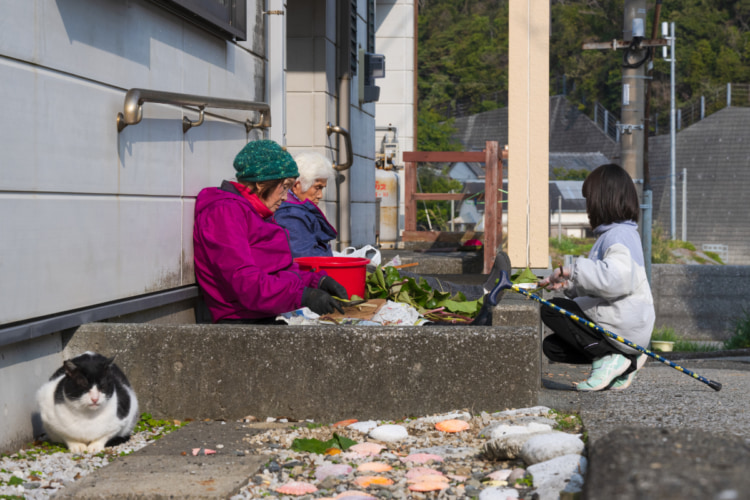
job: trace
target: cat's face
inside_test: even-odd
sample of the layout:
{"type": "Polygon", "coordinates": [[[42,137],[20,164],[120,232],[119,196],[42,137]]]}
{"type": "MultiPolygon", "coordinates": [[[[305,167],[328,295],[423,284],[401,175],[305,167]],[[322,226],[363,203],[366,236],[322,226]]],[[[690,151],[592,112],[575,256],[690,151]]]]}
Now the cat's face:
{"type": "Polygon", "coordinates": [[[114,391],[114,382],[110,370],[111,360],[101,359],[94,360],[84,359],[85,360],[65,361],[65,368],[66,376],[63,382],[63,392],[68,403],[81,409],[95,412],[110,400],[114,391]]]}

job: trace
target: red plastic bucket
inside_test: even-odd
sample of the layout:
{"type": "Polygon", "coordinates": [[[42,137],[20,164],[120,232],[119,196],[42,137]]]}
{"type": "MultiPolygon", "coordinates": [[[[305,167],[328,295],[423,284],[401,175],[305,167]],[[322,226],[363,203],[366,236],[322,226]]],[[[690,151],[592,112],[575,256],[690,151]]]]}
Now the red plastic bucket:
{"type": "Polygon", "coordinates": [[[368,258],[352,257],[300,257],[293,259],[302,270],[315,271],[324,271],[332,278],[345,287],[350,297],[354,295],[365,298],[366,265],[370,262],[368,258]]]}

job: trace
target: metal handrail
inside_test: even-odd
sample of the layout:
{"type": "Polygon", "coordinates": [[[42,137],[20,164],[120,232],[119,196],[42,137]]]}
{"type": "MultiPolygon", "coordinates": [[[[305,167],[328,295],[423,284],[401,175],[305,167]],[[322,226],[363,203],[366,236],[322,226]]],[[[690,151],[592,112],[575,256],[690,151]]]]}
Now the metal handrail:
{"type": "Polygon", "coordinates": [[[347,161],[343,164],[334,164],[333,167],[336,171],[344,171],[351,167],[353,163],[353,157],[352,144],[350,134],[346,129],[337,125],[333,125],[329,122],[326,127],[327,135],[329,136],[334,133],[338,134],[343,136],[345,142],[347,153],[347,161]]]}
{"type": "Polygon", "coordinates": [[[124,101],[124,112],[117,114],[117,125],[118,133],[128,126],[138,124],[142,119],[142,105],[147,102],[185,106],[196,106],[200,114],[200,119],[195,122],[183,117],[183,132],[187,132],[191,127],[198,126],[203,123],[203,108],[217,108],[257,111],[260,116],[258,122],[253,122],[248,118],[245,122],[245,126],[248,133],[255,128],[267,128],[271,126],[270,106],[266,103],[250,101],[202,96],[136,88],[132,88],[126,93],[124,101]]]}

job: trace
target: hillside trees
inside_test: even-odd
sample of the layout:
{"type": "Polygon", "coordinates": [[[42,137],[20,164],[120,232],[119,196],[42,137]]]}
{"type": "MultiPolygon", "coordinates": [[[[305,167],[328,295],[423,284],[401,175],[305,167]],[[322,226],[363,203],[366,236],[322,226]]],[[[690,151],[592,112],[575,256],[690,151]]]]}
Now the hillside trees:
{"type": "MultiPolygon", "coordinates": [[[[420,124],[436,124],[434,115],[423,118],[422,113],[429,110],[444,117],[461,105],[466,113],[474,113],[507,105],[508,65],[508,0],[420,0],[418,44],[419,55],[418,78],[420,124]]],[[[614,113],[620,113],[622,51],[600,50],[581,50],[583,42],[621,40],[625,0],[552,0],[550,46],[550,93],[561,94],[563,77],[569,99],[579,104],[579,108],[591,114],[597,100],[614,113]]],[[[660,21],[676,22],[677,54],[676,76],[678,105],[728,83],[745,83],[750,81],[750,0],[663,0],[660,21]]],[[[670,65],[661,59],[661,50],[654,57],[654,70],[652,111],[666,116],[669,108],[670,65]]],[[[647,3],[649,20],[646,31],[650,35],[652,27],[654,2],[647,3]]]]}

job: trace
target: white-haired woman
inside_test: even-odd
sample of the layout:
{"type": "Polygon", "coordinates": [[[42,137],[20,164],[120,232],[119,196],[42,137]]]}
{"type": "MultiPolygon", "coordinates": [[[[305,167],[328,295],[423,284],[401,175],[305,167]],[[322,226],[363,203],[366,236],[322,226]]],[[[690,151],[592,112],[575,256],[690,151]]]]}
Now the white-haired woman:
{"type": "Polygon", "coordinates": [[[275,213],[274,217],[277,223],[288,230],[293,258],[307,256],[332,256],[332,250],[329,242],[337,237],[337,232],[327,219],[318,206],[328,182],[335,174],[331,161],[321,154],[314,152],[305,152],[297,155],[295,159],[299,172],[299,176],[289,192],[286,200],[275,213]]]}

